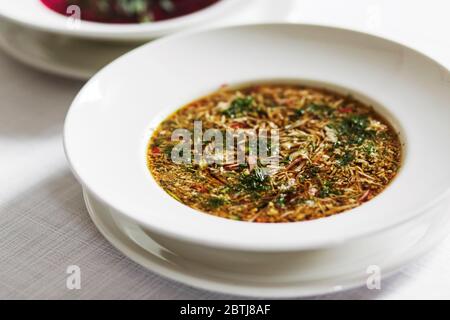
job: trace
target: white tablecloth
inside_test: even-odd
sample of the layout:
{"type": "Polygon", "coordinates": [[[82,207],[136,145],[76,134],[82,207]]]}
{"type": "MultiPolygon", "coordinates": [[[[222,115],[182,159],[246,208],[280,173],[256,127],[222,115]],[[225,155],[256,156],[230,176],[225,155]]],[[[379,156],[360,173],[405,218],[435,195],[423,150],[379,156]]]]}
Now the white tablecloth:
{"type": "MultiPolygon", "coordinates": [[[[83,83],[54,77],[35,71],[16,62],[0,52],[0,299],[40,299],[63,298],[67,299],[112,298],[141,299],[227,299],[231,297],[199,290],[164,279],[132,262],[111,246],[98,232],[88,216],[82,198],[81,189],[71,174],[64,158],[61,135],[64,117],[72,99],[83,83]],[[66,285],[66,268],[70,265],[78,265],[82,270],[82,290],[67,290],[66,285]]],[[[314,0],[308,1],[298,0],[287,20],[291,22],[308,22],[342,26],[365,30],[384,35],[420,49],[450,68],[450,18],[450,2],[445,0],[422,1],[400,0],[373,1],[365,0],[314,0]]],[[[327,296],[332,299],[366,298],[373,299],[424,298],[450,298],[450,238],[447,239],[426,256],[406,267],[399,274],[382,282],[382,289],[373,291],[363,288],[327,296]]]]}

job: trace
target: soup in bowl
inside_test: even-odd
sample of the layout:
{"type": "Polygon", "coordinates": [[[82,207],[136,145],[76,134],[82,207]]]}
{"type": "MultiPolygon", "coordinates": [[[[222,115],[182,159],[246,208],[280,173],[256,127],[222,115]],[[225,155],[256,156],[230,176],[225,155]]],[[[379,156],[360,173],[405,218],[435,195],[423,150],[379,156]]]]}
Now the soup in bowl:
{"type": "Polygon", "coordinates": [[[231,15],[241,8],[246,6],[246,2],[238,0],[112,0],[105,1],[86,0],[23,0],[19,1],[11,1],[0,7],[0,16],[7,21],[30,29],[62,36],[99,41],[128,42],[141,42],[155,39],[173,33],[185,30],[192,27],[203,26],[227,17],[231,15]]]}
{"type": "Polygon", "coordinates": [[[273,84],[261,84],[235,89],[223,88],[212,94],[190,103],[172,114],[159,125],[150,141],[147,155],[150,170],[160,186],[175,199],[193,208],[218,216],[240,221],[259,222],[297,222],[327,217],[359,206],[382,192],[398,172],[401,160],[401,146],[399,138],[392,126],[370,106],[364,104],[351,97],[327,90],[299,85],[273,84]]]}
{"type": "Polygon", "coordinates": [[[449,202],[450,156],[447,139],[450,134],[450,76],[446,69],[424,55],[397,43],[354,31],[307,25],[269,24],[226,28],[173,36],[143,46],[115,61],[91,79],[74,100],[66,119],[64,137],[66,155],[73,171],[87,193],[110,208],[112,215],[134,222],[163,247],[178,255],[222,268],[234,268],[250,274],[256,265],[266,267],[265,275],[284,271],[293,266],[292,261],[303,261],[304,277],[334,276],[344,270],[365,276],[367,265],[362,265],[368,256],[383,268],[390,270],[431,245],[444,233],[449,202]],[[217,138],[225,140],[230,129],[261,132],[267,129],[267,140],[258,145],[256,157],[248,143],[237,148],[237,141],[229,150],[243,161],[226,162],[227,146],[221,150],[210,144],[217,138]],[[202,124],[200,149],[193,148],[196,119],[202,124]],[[267,158],[260,157],[259,151],[267,152],[267,158]]]}
{"type": "Polygon", "coordinates": [[[221,0],[130,0],[126,1],[116,0],[107,1],[87,0],[39,0],[50,9],[60,14],[67,16],[71,16],[74,12],[75,7],[79,10],[80,18],[87,21],[106,23],[140,23],[161,21],[175,18],[193,13],[204,9],[221,0]]]}

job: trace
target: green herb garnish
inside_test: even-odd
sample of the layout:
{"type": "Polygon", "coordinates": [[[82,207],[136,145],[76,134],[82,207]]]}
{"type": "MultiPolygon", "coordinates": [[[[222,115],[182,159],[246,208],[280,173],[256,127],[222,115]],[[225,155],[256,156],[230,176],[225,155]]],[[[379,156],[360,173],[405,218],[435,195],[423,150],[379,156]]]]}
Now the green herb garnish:
{"type": "Polygon", "coordinates": [[[257,168],[249,174],[242,174],[239,178],[239,182],[238,189],[251,192],[257,192],[266,191],[271,189],[270,182],[270,178],[264,174],[261,168],[257,168]]]}
{"type": "Polygon", "coordinates": [[[312,104],[310,104],[306,106],[306,110],[311,113],[322,118],[325,117],[327,117],[333,114],[335,110],[329,106],[328,105],[311,103],[312,104]]]}
{"type": "Polygon", "coordinates": [[[369,120],[367,115],[352,115],[343,119],[336,127],[337,131],[340,137],[345,141],[350,144],[362,144],[366,139],[370,139],[374,137],[375,133],[372,131],[367,129],[369,125],[369,120]]]}
{"type": "Polygon", "coordinates": [[[338,161],[341,166],[345,166],[353,162],[354,158],[354,156],[351,152],[347,151],[339,158],[338,157],[338,161]]]}
{"type": "Polygon", "coordinates": [[[212,209],[216,209],[226,204],[226,202],[223,198],[217,197],[212,197],[208,199],[206,203],[207,208],[212,209]]]}
{"type": "Polygon", "coordinates": [[[275,203],[277,206],[282,208],[286,206],[286,194],[283,193],[281,194],[275,199],[275,203]]]}
{"type": "Polygon", "coordinates": [[[253,105],[254,99],[250,96],[243,98],[238,98],[232,101],[230,107],[225,110],[222,112],[226,117],[233,118],[241,117],[242,116],[249,112],[253,111],[253,105]]]}
{"type": "Polygon", "coordinates": [[[326,198],[332,195],[337,195],[341,194],[341,192],[335,189],[333,183],[329,181],[325,181],[323,184],[321,189],[318,194],[318,197],[322,198],[326,198]]]}

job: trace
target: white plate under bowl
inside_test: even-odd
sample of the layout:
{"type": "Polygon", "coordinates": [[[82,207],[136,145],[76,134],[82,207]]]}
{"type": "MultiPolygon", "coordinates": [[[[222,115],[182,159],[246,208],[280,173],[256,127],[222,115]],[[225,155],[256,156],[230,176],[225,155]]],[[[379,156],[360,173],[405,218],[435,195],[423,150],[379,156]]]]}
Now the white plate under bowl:
{"type": "Polygon", "coordinates": [[[142,44],[129,42],[124,43],[87,40],[79,38],[72,38],[62,35],[39,31],[4,20],[0,20],[0,46],[7,54],[21,62],[42,71],[60,76],[82,80],[87,80],[105,65],[127,52],[142,44]]]}
{"type": "MultiPolygon", "coordinates": [[[[123,218],[112,209],[84,190],[84,196],[87,208],[91,218],[98,229],[107,240],[126,256],[149,270],[169,279],[197,288],[231,295],[267,298],[279,298],[308,297],[336,292],[366,285],[368,278],[374,270],[369,267],[380,262],[367,255],[365,260],[359,262],[361,268],[360,272],[343,273],[340,277],[325,277],[309,281],[300,280],[305,270],[305,266],[315,267],[314,261],[293,267],[290,272],[282,274],[267,274],[263,277],[254,277],[262,271],[258,270],[251,274],[210,267],[188,260],[166,249],[153,240],[139,225],[123,218]]],[[[376,265],[381,272],[382,279],[385,279],[419,256],[428,251],[443,237],[442,232],[436,232],[436,227],[420,241],[410,246],[405,250],[376,265]]],[[[336,267],[339,257],[335,261],[328,260],[330,270],[336,267]]],[[[448,218],[438,222],[442,225],[448,225],[448,218]]]]}

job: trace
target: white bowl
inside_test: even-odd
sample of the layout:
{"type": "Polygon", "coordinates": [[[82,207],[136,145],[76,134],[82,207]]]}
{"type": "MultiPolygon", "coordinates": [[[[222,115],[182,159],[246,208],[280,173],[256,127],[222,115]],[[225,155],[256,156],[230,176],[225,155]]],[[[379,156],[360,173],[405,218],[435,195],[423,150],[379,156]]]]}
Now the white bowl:
{"type": "Polygon", "coordinates": [[[218,3],[205,11],[200,18],[195,14],[186,16],[189,21],[180,18],[169,20],[170,25],[158,23],[124,25],[83,22],[79,25],[71,24],[70,20],[44,7],[39,0],[10,1],[0,6],[0,47],[11,56],[26,64],[44,71],[62,76],[84,80],[88,79],[104,66],[121,55],[148,41],[169,33],[184,30],[188,27],[199,27],[204,28],[245,23],[259,23],[270,20],[279,21],[285,20],[294,6],[294,0],[285,0],[281,6],[272,0],[248,0],[244,1],[230,0],[225,0],[224,4],[218,3]],[[32,7],[33,11],[23,10],[25,6],[28,8],[32,7]]]}
{"type": "Polygon", "coordinates": [[[365,34],[341,29],[306,25],[273,24],[225,28],[205,32],[177,35],[148,44],[121,57],[92,78],[77,96],[67,116],[64,135],[66,154],[75,175],[88,192],[109,206],[116,213],[139,224],[160,244],[178,253],[203,262],[231,266],[237,263],[284,265],[294,258],[301,259],[301,255],[316,250],[335,248],[358,260],[361,255],[391,254],[417,243],[440,219],[445,219],[450,197],[450,151],[447,143],[450,133],[450,76],[446,69],[427,57],[400,44],[365,34]],[[155,182],[146,165],[146,148],[153,129],[168,115],[188,102],[215,90],[223,83],[236,84],[261,80],[286,80],[303,83],[319,83],[326,87],[351,94],[372,105],[391,120],[405,144],[404,162],[397,177],[382,194],[358,208],[329,218],[297,223],[261,224],[227,220],[196,211],[174,200],[155,182]],[[352,256],[355,244],[365,248],[352,256]]]}
{"type": "Polygon", "coordinates": [[[87,38],[128,41],[142,41],[152,39],[200,25],[218,18],[228,13],[237,5],[243,5],[243,2],[239,0],[223,0],[200,11],[180,17],[163,21],[151,23],[120,24],[102,23],[83,21],[79,24],[70,23],[68,18],[47,8],[38,0],[21,0],[19,1],[10,1],[0,6],[0,16],[13,22],[38,30],[71,36],[87,38]]]}

